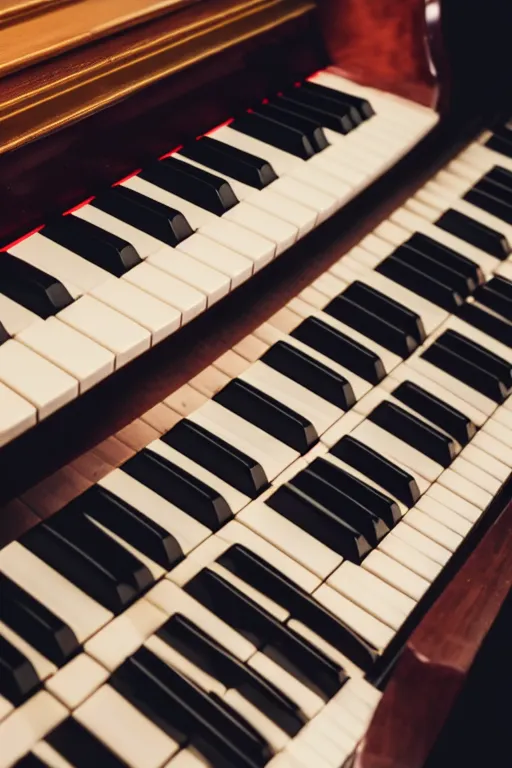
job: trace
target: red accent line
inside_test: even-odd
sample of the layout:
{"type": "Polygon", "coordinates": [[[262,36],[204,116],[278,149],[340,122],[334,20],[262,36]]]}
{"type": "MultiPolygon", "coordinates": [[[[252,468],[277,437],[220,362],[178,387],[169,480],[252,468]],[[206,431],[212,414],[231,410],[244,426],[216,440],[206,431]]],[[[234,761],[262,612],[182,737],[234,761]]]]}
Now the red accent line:
{"type": "Polygon", "coordinates": [[[7,245],[0,248],[0,252],[5,252],[5,251],[23,241],[34,234],[40,231],[45,227],[42,225],[33,230],[12,242],[7,245]]]}
{"type": "Polygon", "coordinates": [[[85,200],[66,211],[61,215],[68,215],[90,203],[94,198],[94,196],[91,196],[85,200]]]}
{"type": "Polygon", "coordinates": [[[209,135],[213,133],[217,130],[228,125],[233,122],[234,118],[230,118],[213,128],[208,131],[205,135],[209,135]]]}
{"type": "Polygon", "coordinates": [[[159,157],[160,161],[161,160],[170,156],[177,152],[184,147],[182,146],[184,145],[179,145],[168,152],[159,157]]]}
{"type": "Polygon", "coordinates": [[[140,173],[141,169],[137,169],[128,175],[117,181],[113,184],[112,183],[112,187],[118,186],[119,185],[140,173]]]}

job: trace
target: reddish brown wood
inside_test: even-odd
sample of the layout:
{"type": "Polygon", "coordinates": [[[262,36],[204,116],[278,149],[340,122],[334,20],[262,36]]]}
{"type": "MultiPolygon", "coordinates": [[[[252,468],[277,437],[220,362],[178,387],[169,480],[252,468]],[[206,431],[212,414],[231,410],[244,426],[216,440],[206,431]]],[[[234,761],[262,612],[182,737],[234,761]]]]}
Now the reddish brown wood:
{"type": "Polygon", "coordinates": [[[512,503],[510,503],[494,523],[412,635],[386,689],[367,733],[359,748],[354,768],[422,768],[451,710],[478,652],[512,587],[512,503]]]}
{"type": "Polygon", "coordinates": [[[160,434],[163,434],[172,428],[177,422],[181,420],[182,416],[163,403],[159,403],[142,415],[140,418],[160,434]]]}

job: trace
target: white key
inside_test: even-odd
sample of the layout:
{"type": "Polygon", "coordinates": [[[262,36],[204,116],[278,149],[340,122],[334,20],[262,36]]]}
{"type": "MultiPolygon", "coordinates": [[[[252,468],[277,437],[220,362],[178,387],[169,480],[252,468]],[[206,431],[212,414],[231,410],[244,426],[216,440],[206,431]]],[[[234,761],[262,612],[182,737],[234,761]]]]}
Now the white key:
{"type": "Polygon", "coordinates": [[[14,707],[7,699],[0,695],[0,723],[4,719],[13,711],[14,707]]]}
{"type": "Polygon", "coordinates": [[[356,666],[348,657],[344,656],[341,652],[303,623],[295,619],[289,619],[286,624],[291,630],[302,637],[336,663],[340,665],[350,677],[359,676],[364,676],[363,670],[356,666]]]}
{"type": "Polygon", "coordinates": [[[472,481],[475,485],[493,495],[497,494],[502,484],[501,480],[498,480],[479,467],[468,461],[464,457],[460,456],[452,463],[451,468],[455,472],[465,478],[472,481]]]}
{"type": "Polygon", "coordinates": [[[498,408],[493,415],[490,422],[494,422],[505,425],[509,430],[512,430],[512,413],[502,408],[498,408]]]}
{"type": "Polygon", "coordinates": [[[150,332],[152,345],[156,344],[176,331],[181,326],[181,312],[175,308],[151,295],[127,281],[116,278],[111,279],[92,291],[90,295],[130,319],[150,332]]]}
{"type": "Polygon", "coordinates": [[[335,297],[346,288],[346,282],[336,277],[329,272],[325,272],[311,284],[311,287],[324,294],[327,298],[331,299],[335,297]]]}
{"type": "Polygon", "coordinates": [[[40,317],[25,307],[6,296],[0,293],[0,321],[9,335],[14,336],[26,329],[33,323],[40,321],[40,317]]]}
{"type": "MultiPolygon", "coordinates": [[[[310,744],[307,738],[301,738],[299,735],[289,743],[286,749],[282,754],[287,757],[291,757],[293,762],[292,765],[301,768],[314,765],[317,768],[334,768],[335,765],[341,765],[338,761],[334,762],[334,758],[331,743],[322,742],[320,753],[315,747],[310,744]]],[[[283,768],[280,764],[279,768],[283,768]]],[[[285,767],[288,768],[288,763],[285,767]]]]}
{"type": "Polygon", "coordinates": [[[505,445],[510,449],[512,449],[512,431],[508,427],[492,418],[483,426],[482,431],[491,436],[505,445]]]}
{"type": "Polygon", "coordinates": [[[157,253],[147,258],[147,262],[175,278],[185,285],[186,289],[192,287],[207,297],[207,307],[211,306],[226,295],[230,289],[230,279],[222,273],[206,265],[200,261],[187,254],[168,247],[163,248],[157,253]]]}
{"type": "Polygon", "coordinates": [[[165,768],[211,768],[211,763],[204,758],[196,751],[192,748],[186,747],[188,748],[183,749],[165,765],[165,768]]]}
{"type": "Polygon", "coordinates": [[[32,665],[40,681],[42,681],[54,674],[57,670],[56,666],[15,632],[7,625],[0,621],[0,636],[17,649],[32,665]]]}
{"type": "MultiPolygon", "coordinates": [[[[0,382],[16,392],[24,399],[37,408],[38,419],[43,419],[78,396],[79,385],[77,380],[23,344],[11,339],[0,346],[0,382]]],[[[28,416],[28,409],[23,406],[21,401],[16,403],[14,398],[7,396],[12,400],[17,411],[13,413],[15,432],[17,423],[24,423],[28,416]]],[[[11,429],[9,425],[10,420],[6,415],[7,429],[11,429]]]]}
{"type": "Polygon", "coordinates": [[[320,711],[324,704],[322,698],[288,672],[271,658],[265,654],[257,652],[247,661],[249,666],[264,676],[267,680],[271,681],[274,685],[297,704],[308,718],[312,717],[320,711]]]}
{"type": "Polygon", "coordinates": [[[441,523],[433,519],[418,508],[412,508],[406,515],[404,519],[409,525],[422,533],[452,552],[456,550],[464,538],[441,523]]]}
{"type": "Polygon", "coordinates": [[[162,242],[156,238],[137,228],[95,207],[94,205],[88,204],[78,209],[71,215],[86,221],[129,242],[136,250],[140,257],[144,259],[156,252],[162,247],[162,242]]]}
{"type": "Polygon", "coordinates": [[[0,768],[9,768],[30,750],[34,744],[52,730],[68,716],[68,710],[47,692],[43,690],[38,692],[27,701],[16,709],[13,713],[0,723],[0,743],[2,747],[0,751],[0,768]]]}
{"type": "Polygon", "coordinates": [[[343,415],[344,411],[290,378],[272,368],[263,362],[258,361],[238,377],[281,403],[282,403],[311,422],[315,428],[318,434],[322,434],[336,421],[343,415]]]}
{"type": "Polygon", "coordinates": [[[426,497],[434,499],[473,524],[481,517],[481,510],[472,503],[464,499],[456,493],[443,485],[437,483],[432,485],[427,492],[426,497]]]}
{"type": "Polygon", "coordinates": [[[395,536],[392,530],[380,543],[378,549],[415,573],[430,583],[434,580],[442,568],[442,565],[431,559],[409,544],[399,537],[395,536]]]}
{"type": "Polygon", "coordinates": [[[451,552],[435,542],[431,539],[407,524],[405,520],[399,522],[388,536],[393,535],[411,546],[427,557],[436,562],[442,566],[446,565],[451,556],[451,552]]]}
{"type": "Polygon", "coordinates": [[[275,193],[284,198],[288,199],[302,208],[306,208],[314,212],[316,225],[321,223],[332,215],[337,210],[337,202],[335,197],[320,190],[311,187],[297,179],[287,176],[280,176],[269,188],[269,192],[275,193]]]}
{"type": "Polygon", "coordinates": [[[268,717],[238,692],[237,690],[231,689],[223,696],[224,701],[229,705],[265,738],[273,750],[278,751],[284,748],[290,740],[290,736],[275,724],[272,719],[268,717]]]}
{"type": "Polygon", "coordinates": [[[483,511],[488,506],[492,499],[492,495],[479,487],[476,484],[450,469],[446,469],[439,478],[439,484],[451,490],[483,511]]]}
{"type": "Polygon", "coordinates": [[[241,661],[246,661],[256,653],[256,647],[214,614],[168,579],[165,579],[147,593],[146,598],[161,610],[169,617],[177,613],[181,613],[221,644],[241,661]]]}
{"type": "Polygon", "coordinates": [[[229,277],[232,289],[236,288],[248,279],[253,273],[254,264],[252,260],[197,232],[176,245],[176,250],[187,254],[197,260],[215,269],[229,277]]]}
{"type": "Polygon", "coordinates": [[[74,717],[111,750],[132,768],[158,768],[179,750],[179,744],[166,734],[109,685],[104,685],[74,712],[74,717]]]}
{"type": "MultiPolygon", "coordinates": [[[[153,263],[144,262],[131,269],[123,275],[123,279],[161,300],[171,305],[181,312],[183,325],[204,311],[207,306],[207,298],[205,294],[162,270],[155,267],[153,263]]],[[[153,262],[153,256],[147,260],[153,262]]]]}
{"type": "Polygon", "coordinates": [[[153,635],[146,640],[144,645],[170,667],[177,670],[191,681],[208,693],[214,693],[219,696],[223,696],[226,692],[225,686],[216,679],[204,671],[198,666],[177,651],[170,645],[157,636],[153,635]]]}
{"type": "Polygon", "coordinates": [[[14,541],[0,552],[0,571],[6,575],[56,615],[71,628],[80,643],[84,641],[112,619],[113,614],[102,606],[19,543],[14,541]]]}
{"type": "Polygon", "coordinates": [[[474,445],[480,448],[507,465],[512,468],[512,450],[507,447],[504,443],[482,430],[477,434],[473,440],[474,445]]]}
{"type": "Polygon", "coordinates": [[[460,159],[469,163],[475,167],[475,179],[478,179],[483,174],[479,171],[488,172],[496,165],[500,166],[512,171],[512,159],[487,147],[473,143],[465,150],[460,154],[460,159]]]}
{"type": "Polygon", "coordinates": [[[268,480],[272,480],[299,456],[298,452],[293,450],[283,443],[217,403],[211,400],[189,416],[189,420],[203,427],[259,462],[264,470],[268,480]]]}
{"type": "Polygon", "coordinates": [[[32,752],[43,761],[43,765],[49,768],[74,768],[62,755],[45,741],[40,741],[32,747],[32,752]]]}
{"type": "Polygon", "coordinates": [[[344,436],[351,433],[365,418],[364,415],[358,413],[353,409],[345,414],[342,418],[320,437],[322,443],[329,448],[331,448],[344,436]]]}
{"type": "Polygon", "coordinates": [[[293,523],[263,503],[254,501],[237,515],[237,520],[268,541],[294,560],[322,579],[326,578],[342,561],[341,556],[293,523]]]}
{"type": "Polygon", "coordinates": [[[0,448],[36,424],[37,420],[37,411],[34,405],[33,405],[14,391],[0,382],[0,448]]]}
{"type": "Polygon", "coordinates": [[[288,222],[278,218],[271,214],[246,202],[242,202],[232,208],[223,215],[222,219],[234,222],[257,234],[264,236],[276,244],[276,256],[279,255],[289,248],[299,238],[299,232],[298,228],[288,222]]]}
{"type": "Polygon", "coordinates": [[[429,582],[393,559],[380,550],[376,549],[369,554],[364,560],[362,564],[365,569],[369,571],[382,580],[389,584],[414,600],[418,601],[429,587],[429,582]]]}
{"type": "Polygon", "coordinates": [[[508,477],[511,469],[505,464],[471,443],[465,447],[460,455],[475,466],[479,467],[491,476],[496,478],[503,483],[508,477]]]}
{"type": "Polygon", "coordinates": [[[19,334],[16,339],[66,372],[79,382],[80,393],[85,392],[113,372],[115,361],[114,354],[53,316],[35,323],[19,334]]]}
{"type": "Polygon", "coordinates": [[[148,349],[151,342],[150,332],[91,296],[83,296],[58,314],[59,319],[114,353],[116,357],[116,369],[121,367],[148,349]]]}
{"type": "MultiPolygon", "coordinates": [[[[425,495],[420,498],[416,504],[416,510],[420,510],[426,515],[462,537],[466,536],[472,528],[472,524],[466,519],[451,509],[447,507],[429,495],[425,495]]],[[[422,530],[419,526],[417,530],[422,530]]]]}
{"type": "Polygon", "coordinates": [[[84,701],[107,680],[110,672],[85,653],[81,653],[60,669],[46,683],[46,688],[71,711],[84,701]]]}
{"type": "Polygon", "coordinates": [[[99,481],[100,485],[134,507],[140,512],[172,534],[178,542],[185,555],[210,535],[210,530],[185,512],[150,489],[143,484],[120,469],[115,469],[99,481]]]}

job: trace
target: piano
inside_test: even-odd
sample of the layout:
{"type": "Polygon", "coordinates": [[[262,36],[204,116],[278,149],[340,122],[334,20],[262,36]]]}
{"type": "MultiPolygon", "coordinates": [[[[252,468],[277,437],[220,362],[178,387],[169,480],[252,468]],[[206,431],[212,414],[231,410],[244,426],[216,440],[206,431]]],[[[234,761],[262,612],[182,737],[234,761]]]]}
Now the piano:
{"type": "Polygon", "coordinates": [[[368,0],[212,0],[208,3],[137,0],[9,0],[0,15],[0,768],[431,768],[481,654],[503,619],[512,580],[512,398],[512,125],[503,41],[507,9],[466,5],[468,25],[461,34],[458,3],[415,0],[385,3],[368,0]],[[486,56],[475,63],[475,44],[486,56]]]}

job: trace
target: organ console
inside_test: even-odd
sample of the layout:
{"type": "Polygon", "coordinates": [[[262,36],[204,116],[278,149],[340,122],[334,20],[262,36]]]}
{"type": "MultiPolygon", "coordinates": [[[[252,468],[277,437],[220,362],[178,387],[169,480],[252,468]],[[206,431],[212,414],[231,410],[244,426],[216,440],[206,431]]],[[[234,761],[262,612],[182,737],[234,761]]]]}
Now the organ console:
{"type": "Polygon", "coordinates": [[[209,0],[7,0],[0,13],[0,768],[419,768],[428,764],[508,598],[512,577],[512,399],[512,136],[505,39],[508,8],[464,4],[467,25],[461,29],[461,4],[447,0],[209,0]]]}

